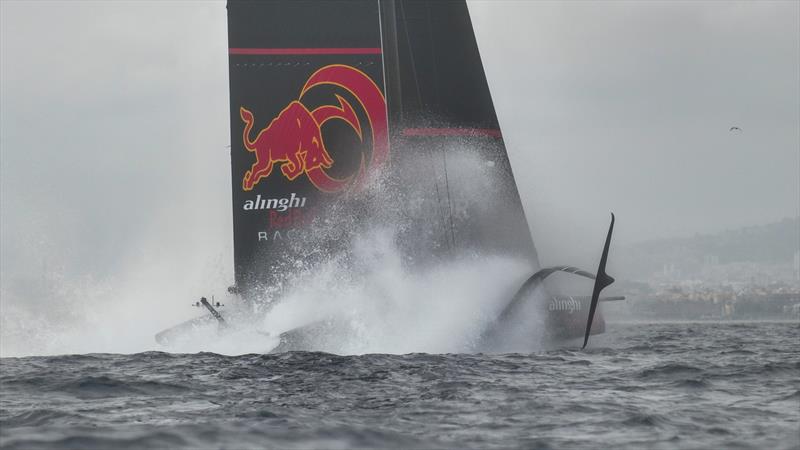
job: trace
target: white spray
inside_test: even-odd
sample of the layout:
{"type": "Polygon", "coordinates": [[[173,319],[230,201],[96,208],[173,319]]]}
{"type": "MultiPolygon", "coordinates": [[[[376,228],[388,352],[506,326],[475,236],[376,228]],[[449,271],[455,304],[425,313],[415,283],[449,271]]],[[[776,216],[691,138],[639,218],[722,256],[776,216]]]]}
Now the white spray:
{"type": "MultiPolygon", "coordinates": [[[[334,224],[333,230],[355,226],[348,249],[327,255],[312,265],[299,260],[280,295],[263,298],[256,319],[218,335],[213,321],[166,349],[153,340],[155,332],[205,312],[189,306],[198,296],[217,292],[217,299],[227,304],[222,314],[237,308],[237,299],[221,295],[230,282],[230,272],[218,255],[205,255],[205,259],[186,260],[186,251],[177,251],[173,258],[156,243],[141,251],[117,279],[98,281],[59,278],[55,272],[45,275],[39,289],[14,289],[3,283],[1,354],[5,356],[43,354],[161,350],[184,352],[207,351],[228,354],[266,352],[277,346],[279,333],[322,321],[335,324],[315,338],[315,350],[344,354],[431,352],[474,352],[480,337],[533,267],[522,258],[478,253],[474,250],[454,251],[436,264],[417,265],[404,250],[404,239],[408,239],[407,212],[391,208],[374,208],[374,217],[341,216],[354,222],[334,224]],[[36,308],[19,296],[41,299],[36,308]]],[[[498,193],[493,191],[492,164],[465,155],[449,161],[453,171],[467,171],[475,182],[468,184],[466,195],[486,204],[498,193]]],[[[402,203],[395,190],[374,185],[369,202],[377,206],[402,203]]],[[[314,239],[323,243],[331,229],[311,228],[314,239]]]]}

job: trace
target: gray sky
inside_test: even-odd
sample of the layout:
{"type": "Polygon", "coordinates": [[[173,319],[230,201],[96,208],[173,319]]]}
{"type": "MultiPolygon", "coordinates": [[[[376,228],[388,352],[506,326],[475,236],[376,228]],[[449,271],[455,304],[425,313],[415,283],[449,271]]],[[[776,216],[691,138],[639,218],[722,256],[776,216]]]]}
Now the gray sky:
{"type": "MultiPolygon", "coordinates": [[[[800,2],[559,2],[493,1],[470,3],[475,30],[517,180],[540,253],[545,263],[593,261],[600,248],[610,209],[618,213],[618,243],[765,223],[799,214],[800,189],[800,2]],[[729,133],[730,126],[742,127],[743,133],[729,133]]],[[[164,271],[189,270],[185,264],[218,264],[229,277],[231,239],[226,13],[223,2],[1,2],[0,7],[0,216],[3,271],[28,271],[40,264],[58,264],[68,273],[114,274],[130,260],[166,260],[164,271]]]]}
{"type": "MultiPolygon", "coordinates": [[[[612,208],[618,216],[618,243],[658,237],[687,235],[770,222],[788,216],[797,216],[800,203],[800,2],[533,2],[516,1],[504,8],[487,1],[470,5],[486,69],[519,183],[541,252],[556,260],[560,241],[574,236],[579,243],[596,247],[603,234],[607,211],[612,208]],[[730,126],[741,126],[743,133],[729,133],[730,126]]],[[[583,244],[563,250],[580,252],[583,244]]]]}

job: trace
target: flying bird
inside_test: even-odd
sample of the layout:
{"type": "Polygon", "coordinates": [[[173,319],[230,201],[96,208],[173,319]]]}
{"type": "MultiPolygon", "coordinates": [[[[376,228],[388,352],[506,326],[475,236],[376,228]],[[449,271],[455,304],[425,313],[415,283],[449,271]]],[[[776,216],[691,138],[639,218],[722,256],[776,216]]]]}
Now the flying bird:
{"type": "Polygon", "coordinates": [[[729,131],[732,132],[737,131],[741,131],[739,132],[743,131],[738,127],[734,126],[732,127],[731,127],[729,131]]]}

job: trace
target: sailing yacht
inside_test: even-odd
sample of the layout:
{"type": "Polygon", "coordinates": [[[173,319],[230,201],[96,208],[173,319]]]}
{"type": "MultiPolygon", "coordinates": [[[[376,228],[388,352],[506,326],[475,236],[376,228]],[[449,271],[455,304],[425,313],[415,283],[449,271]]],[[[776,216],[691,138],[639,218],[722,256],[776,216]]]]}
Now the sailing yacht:
{"type": "MultiPolygon", "coordinates": [[[[329,258],[346,255],[354,240],[377,222],[396,227],[396,241],[404,262],[422,271],[462,255],[501,255],[525,261],[531,274],[482,334],[483,347],[501,350],[506,331],[514,327],[543,327],[549,339],[567,340],[602,333],[606,327],[597,303],[620,298],[599,298],[600,290],[614,280],[603,272],[612,231],[610,227],[598,275],[568,266],[542,268],[527,223],[481,61],[465,0],[279,0],[251,1],[228,0],[228,19],[232,190],[235,284],[231,289],[248,304],[270,304],[292,285],[294,273],[329,258]],[[551,295],[544,287],[544,279],[558,272],[597,280],[591,296],[551,295]],[[534,323],[527,320],[532,307],[545,320],[534,323]]],[[[319,332],[319,320],[282,334],[278,350],[316,350],[306,335],[319,332]]],[[[205,299],[201,303],[222,326],[231,326],[232,320],[205,299]]],[[[187,324],[159,333],[158,342],[167,343],[187,324]]]]}

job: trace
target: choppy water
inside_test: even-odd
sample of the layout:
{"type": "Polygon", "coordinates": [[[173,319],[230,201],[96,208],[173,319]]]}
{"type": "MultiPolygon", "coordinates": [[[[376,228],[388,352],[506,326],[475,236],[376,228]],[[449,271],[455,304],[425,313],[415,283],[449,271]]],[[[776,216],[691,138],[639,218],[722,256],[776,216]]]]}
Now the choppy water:
{"type": "Polygon", "coordinates": [[[557,350],[528,355],[432,355],[426,354],[342,356],[319,353],[230,356],[211,354],[170,354],[153,352],[128,355],[98,354],[49,357],[3,358],[0,363],[0,444],[4,448],[114,448],[118,447],[179,448],[351,448],[355,447],[488,448],[800,448],[800,324],[794,323],[610,324],[608,334],[595,337],[591,350],[557,350]]]}

